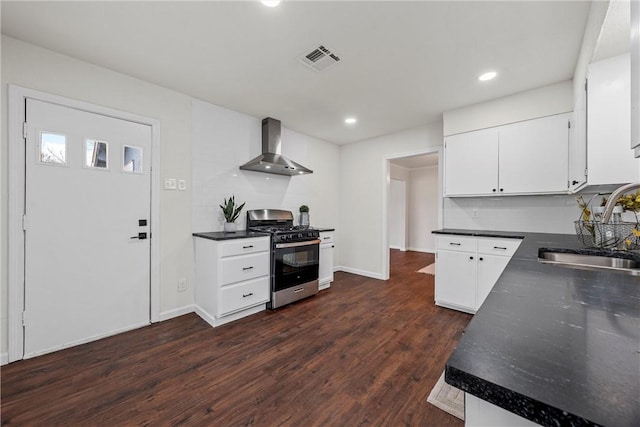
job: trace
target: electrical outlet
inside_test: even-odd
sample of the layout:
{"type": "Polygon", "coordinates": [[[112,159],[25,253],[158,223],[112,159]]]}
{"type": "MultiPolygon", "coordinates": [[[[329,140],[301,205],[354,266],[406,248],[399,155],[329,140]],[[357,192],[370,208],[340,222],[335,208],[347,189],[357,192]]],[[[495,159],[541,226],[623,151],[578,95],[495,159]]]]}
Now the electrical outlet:
{"type": "Polygon", "coordinates": [[[177,188],[177,182],[175,178],[166,178],[164,182],[164,189],[167,190],[176,190],[177,188]]]}
{"type": "Polygon", "coordinates": [[[178,179],[178,190],[183,191],[187,190],[186,189],[186,181],[184,179],[180,179],[179,181],[178,179]]]}
{"type": "Polygon", "coordinates": [[[178,279],[178,292],[185,292],[187,289],[187,279],[182,278],[184,279],[178,279]]]}
{"type": "Polygon", "coordinates": [[[479,215],[478,214],[478,208],[473,208],[472,211],[472,217],[473,219],[477,219],[479,215]]]}

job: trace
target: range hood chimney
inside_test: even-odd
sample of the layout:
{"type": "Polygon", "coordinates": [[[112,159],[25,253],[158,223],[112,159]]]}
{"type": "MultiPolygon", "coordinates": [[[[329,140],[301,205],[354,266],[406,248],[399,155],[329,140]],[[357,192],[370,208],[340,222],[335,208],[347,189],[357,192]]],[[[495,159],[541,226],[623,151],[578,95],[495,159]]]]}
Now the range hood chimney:
{"type": "Polygon", "coordinates": [[[262,120],[262,154],[238,168],[245,170],[289,176],[293,176],[313,173],[313,171],[277,153],[279,151],[281,140],[281,121],[269,117],[262,120]]]}

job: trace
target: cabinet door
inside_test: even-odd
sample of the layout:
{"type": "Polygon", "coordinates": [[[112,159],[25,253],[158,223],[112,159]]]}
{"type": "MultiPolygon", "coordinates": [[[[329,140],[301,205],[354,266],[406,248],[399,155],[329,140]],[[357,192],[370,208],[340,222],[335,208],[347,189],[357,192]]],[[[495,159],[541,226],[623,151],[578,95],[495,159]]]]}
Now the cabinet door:
{"type": "Polygon", "coordinates": [[[333,243],[328,244],[324,244],[320,245],[319,258],[319,284],[321,289],[329,287],[330,282],[332,282],[334,277],[333,268],[333,254],[334,250],[333,243]]]}
{"type": "Polygon", "coordinates": [[[444,174],[445,187],[444,192],[446,197],[459,196],[466,196],[496,194],[498,182],[498,129],[492,128],[447,137],[445,141],[444,174]]]}
{"type": "Polygon", "coordinates": [[[441,305],[446,305],[451,304],[457,307],[466,308],[472,311],[475,310],[476,296],[476,257],[475,253],[444,251],[440,250],[437,254],[435,284],[435,294],[436,304],[441,305]]]}
{"type": "Polygon", "coordinates": [[[588,95],[588,141],[587,148],[588,170],[588,185],[623,184],[629,182],[637,181],[640,174],[640,163],[629,150],[630,130],[630,75],[629,54],[624,54],[593,63],[589,66],[588,95]]]}
{"type": "Polygon", "coordinates": [[[631,148],[636,148],[636,157],[638,156],[640,145],[640,3],[636,1],[632,1],[630,5],[631,15],[631,61],[630,65],[631,71],[630,81],[631,97],[631,110],[630,114],[631,124],[631,140],[630,144],[631,148]]]}
{"type": "Polygon", "coordinates": [[[477,298],[475,304],[476,311],[481,306],[507,265],[511,257],[482,254],[478,254],[477,271],[477,298]]]}
{"type": "Polygon", "coordinates": [[[499,157],[500,161],[499,176],[500,194],[523,194],[567,192],[568,188],[568,154],[570,130],[569,125],[571,114],[567,113],[512,124],[500,127],[499,157]]]}

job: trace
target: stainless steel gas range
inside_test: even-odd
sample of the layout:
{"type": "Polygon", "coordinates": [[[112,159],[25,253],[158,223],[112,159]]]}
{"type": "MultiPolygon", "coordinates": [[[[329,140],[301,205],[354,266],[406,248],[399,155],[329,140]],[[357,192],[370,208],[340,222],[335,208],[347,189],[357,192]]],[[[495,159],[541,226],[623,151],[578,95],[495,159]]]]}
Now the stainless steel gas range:
{"type": "Polygon", "coordinates": [[[319,291],[318,275],[319,271],[319,231],[312,228],[293,226],[293,212],[284,210],[266,209],[247,211],[247,228],[251,230],[269,233],[271,237],[271,298],[266,308],[274,309],[304,298],[314,295],[319,291]]]}

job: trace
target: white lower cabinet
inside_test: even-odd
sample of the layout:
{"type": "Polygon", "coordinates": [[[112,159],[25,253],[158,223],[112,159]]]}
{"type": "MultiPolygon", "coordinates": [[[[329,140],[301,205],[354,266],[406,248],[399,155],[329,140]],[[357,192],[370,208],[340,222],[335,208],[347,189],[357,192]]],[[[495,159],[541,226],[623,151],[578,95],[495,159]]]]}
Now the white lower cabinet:
{"type": "Polygon", "coordinates": [[[466,312],[475,313],[482,304],[506,267],[511,257],[521,242],[519,239],[502,239],[445,235],[438,235],[437,240],[437,249],[435,287],[435,301],[437,305],[455,309],[466,312]]]}
{"type": "Polygon", "coordinates": [[[488,426],[497,427],[533,427],[540,425],[506,410],[474,396],[469,393],[465,393],[465,427],[484,427],[488,426]]]}
{"type": "Polygon", "coordinates": [[[475,252],[457,252],[446,250],[438,250],[436,264],[436,304],[471,312],[475,311],[476,297],[476,286],[477,264],[475,260],[475,252]],[[442,276],[443,280],[439,280],[442,276]]]}
{"type": "Polygon", "coordinates": [[[334,233],[330,231],[328,232],[320,232],[320,238],[321,240],[319,254],[319,289],[322,290],[330,287],[330,283],[334,280],[333,261],[335,244],[334,243],[334,233]]]}
{"type": "Polygon", "coordinates": [[[213,326],[217,326],[266,309],[265,304],[269,301],[270,277],[270,242],[269,237],[238,239],[219,241],[195,237],[195,293],[196,311],[202,318],[213,326]]]}

